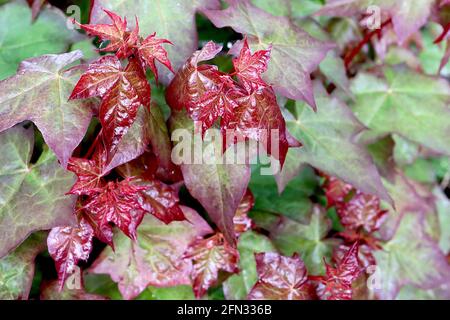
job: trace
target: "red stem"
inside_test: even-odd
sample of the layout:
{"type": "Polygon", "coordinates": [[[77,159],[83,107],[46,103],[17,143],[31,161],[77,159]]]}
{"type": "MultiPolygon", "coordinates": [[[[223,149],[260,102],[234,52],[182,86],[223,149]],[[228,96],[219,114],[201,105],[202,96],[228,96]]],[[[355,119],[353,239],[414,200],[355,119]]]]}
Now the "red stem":
{"type": "Polygon", "coordinates": [[[365,45],[369,43],[372,38],[376,35],[381,36],[381,31],[388,25],[392,22],[392,19],[389,19],[383,23],[378,30],[374,30],[366,34],[365,35],[362,41],[352,50],[347,54],[344,60],[347,71],[349,67],[354,58],[356,57],[365,45]]]}
{"type": "Polygon", "coordinates": [[[443,41],[449,32],[450,30],[450,23],[448,23],[444,28],[443,32],[441,34],[434,42],[434,44],[437,44],[443,41]]]}

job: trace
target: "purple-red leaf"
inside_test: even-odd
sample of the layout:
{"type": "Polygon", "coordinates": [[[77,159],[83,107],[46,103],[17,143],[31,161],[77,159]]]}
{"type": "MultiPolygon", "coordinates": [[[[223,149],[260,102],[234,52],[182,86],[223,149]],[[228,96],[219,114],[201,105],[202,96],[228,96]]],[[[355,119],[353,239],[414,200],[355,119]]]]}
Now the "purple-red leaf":
{"type": "Polygon", "coordinates": [[[318,286],[317,290],[319,297],[323,300],[352,300],[352,284],[358,278],[362,271],[359,262],[358,257],[359,245],[356,241],[340,261],[336,261],[335,268],[326,263],[326,276],[322,277],[321,282],[318,286]]]}
{"type": "Polygon", "coordinates": [[[186,219],[179,205],[178,206],[179,199],[174,189],[158,180],[153,179],[151,180],[143,180],[136,183],[139,187],[145,188],[141,191],[142,197],[142,208],[146,211],[165,223],[168,224],[174,221],[182,221],[186,219]]]}
{"type": "MultiPolygon", "coordinates": [[[[146,0],[135,0],[131,3],[127,1],[119,0],[96,0],[91,2],[92,4],[90,19],[90,23],[104,23],[108,21],[108,16],[104,13],[103,8],[113,11],[130,19],[136,16],[139,18],[139,24],[144,36],[147,36],[155,32],[159,37],[171,40],[176,45],[166,48],[175,70],[182,66],[185,61],[198,47],[198,40],[195,19],[195,12],[203,8],[220,8],[220,0],[198,0],[192,1],[166,0],[157,2],[146,0]]],[[[169,83],[173,76],[171,71],[162,66],[157,66],[161,80],[166,85],[169,83]]]]}
{"type": "Polygon", "coordinates": [[[200,50],[195,52],[189,60],[181,67],[168,87],[166,93],[166,98],[167,102],[172,109],[179,110],[186,109],[189,111],[207,91],[217,88],[217,81],[219,78],[220,73],[216,66],[208,65],[199,65],[199,63],[214,58],[223,48],[213,42],[209,42],[200,50]]]}
{"type": "Polygon", "coordinates": [[[92,240],[94,235],[94,231],[88,222],[83,219],[81,219],[78,226],[73,227],[71,226],[53,228],[50,232],[47,239],[47,244],[49,253],[56,263],[56,267],[61,288],[62,288],[67,278],[75,272],[75,267],[80,260],[87,260],[92,249],[92,240]]]}
{"type": "Polygon", "coordinates": [[[357,191],[355,195],[347,202],[342,203],[336,207],[341,223],[345,228],[351,231],[356,231],[362,229],[370,234],[376,231],[380,228],[386,217],[387,211],[380,209],[380,201],[377,197],[357,191]]]}
{"type": "Polygon", "coordinates": [[[167,67],[170,71],[174,72],[166,50],[163,48],[162,44],[172,44],[169,40],[156,38],[156,33],[153,33],[144,40],[140,45],[138,49],[138,53],[140,58],[143,63],[151,69],[155,76],[156,83],[158,80],[158,71],[155,64],[155,60],[159,61],[162,64],[167,67]]]}
{"type": "Polygon", "coordinates": [[[75,87],[70,98],[77,99],[98,96],[102,97],[102,102],[100,106],[99,117],[103,128],[102,135],[108,154],[108,160],[111,160],[121,139],[135,121],[139,107],[142,105],[146,107],[150,106],[151,89],[146,77],[138,60],[134,58],[130,58],[127,67],[123,69],[119,59],[115,56],[105,56],[90,65],[88,69],[82,76],[75,87]]]}
{"type": "Polygon", "coordinates": [[[238,268],[239,252],[228,244],[221,233],[218,233],[206,239],[199,238],[192,242],[184,255],[185,258],[193,260],[193,268],[191,273],[191,277],[193,282],[193,289],[196,297],[200,298],[206,293],[208,289],[216,283],[218,279],[219,271],[222,270],[230,273],[234,273],[238,272],[238,268]]]}
{"type": "Polygon", "coordinates": [[[277,101],[275,93],[271,87],[265,87],[249,94],[242,96],[236,100],[239,106],[234,110],[229,119],[222,121],[221,126],[222,132],[231,131],[236,136],[238,140],[251,139],[262,143],[267,153],[280,161],[283,166],[289,146],[286,134],[286,124],[277,101]]]}
{"type": "Polygon", "coordinates": [[[109,41],[108,45],[104,48],[100,49],[100,51],[111,52],[116,52],[116,56],[121,59],[126,58],[132,54],[133,47],[136,45],[139,38],[139,28],[137,20],[135,29],[131,32],[127,32],[127,21],[111,11],[105,10],[104,11],[109,17],[113,24],[89,24],[85,25],[81,24],[79,26],[89,34],[94,36],[98,36],[102,41],[109,41]]]}
{"type": "Polygon", "coordinates": [[[67,169],[73,172],[77,175],[77,180],[68,193],[70,194],[83,195],[89,195],[97,193],[102,184],[101,180],[102,176],[102,168],[98,161],[79,158],[70,158],[67,169]]]}
{"type": "Polygon", "coordinates": [[[92,220],[98,225],[97,231],[103,232],[103,230],[107,230],[107,239],[109,237],[111,226],[108,224],[113,223],[129,237],[136,240],[136,229],[141,222],[145,211],[142,204],[142,199],[141,192],[146,188],[133,185],[129,179],[119,182],[110,182],[104,187],[100,191],[97,195],[91,197],[83,207],[83,209],[92,220]]]}
{"type": "Polygon", "coordinates": [[[308,281],[307,272],[306,268],[303,262],[295,253],[293,257],[287,257],[274,253],[257,253],[255,255],[258,277],[258,281],[253,287],[248,295],[248,299],[253,300],[311,300],[314,296],[314,289],[308,281]]]}
{"type": "Polygon", "coordinates": [[[261,75],[267,70],[268,64],[270,57],[271,46],[266,50],[260,50],[252,54],[249,47],[248,42],[246,37],[243,42],[242,48],[238,57],[233,59],[233,65],[237,76],[240,81],[243,85],[245,89],[249,92],[268,86],[265,81],[261,79],[261,75]]]}

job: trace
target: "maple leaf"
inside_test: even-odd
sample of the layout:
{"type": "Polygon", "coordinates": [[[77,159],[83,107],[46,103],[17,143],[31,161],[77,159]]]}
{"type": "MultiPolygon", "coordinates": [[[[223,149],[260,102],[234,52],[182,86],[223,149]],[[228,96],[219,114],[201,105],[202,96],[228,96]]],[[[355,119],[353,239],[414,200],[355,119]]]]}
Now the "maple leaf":
{"type": "Polygon", "coordinates": [[[118,283],[120,292],[125,299],[133,299],[149,286],[163,287],[192,284],[189,276],[192,269],[192,262],[182,257],[189,244],[196,238],[209,234],[213,231],[199,214],[192,209],[182,206],[181,209],[188,220],[182,221],[175,221],[167,225],[150,215],[146,215],[137,231],[138,235],[137,241],[132,241],[121,233],[116,233],[114,237],[115,252],[109,247],[105,249],[94,263],[88,272],[99,274],[109,274],[114,282],[118,283]]]}
{"type": "Polygon", "coordinates": [[[67,170],[74,172],[78,178],[76,182],[72,187],[68,194],[85,195],[90,195],[94,194],[98,192],[98,188],[102,188],[102,183],[101,179],[103,175],[102,172],[102,167],[97,160],[91,160],[79,158],[73,158],[73,157],[69,159],[67,170]]]}
{"type": "Polygon", "coordinates": [[[80,260],[87,260],[92,249],[92,240],[94,235],[94,231],[88,222],[81,218],[78,225],[74,227],[70,226],[53,228],[50,232],[47,239],[48,252],[55,262],[59,280],[60,286],[62,288],[67,278],[75,271],[75,267],[80,260]]]}
{"type": "Polygon", "coordinates": [[[221,233],[217,233],[214,235],[205,239],[199,238],[193,241],[189,246],[184,255],[184,258],[191,259],[193,263],[193,268],[191,273],[191,277],[193,281],[193,289],[196,297],[199,298],[203,296],[211,286],[215,284],[218,279],[219,271],[222,270],[230,273],[234,273],[238,272],[238,268],[239,252],[228,244],[221,233]]]}
{"type": "Polygon", "coordinates": [[[90,35],[97,36],[103,41],[109,41],[108,45],[104,48],[101,48],[100,51],[109,52],[116,52],[116,56],[120,59],[128,58],[133,52],[133,48],[137,43],[139,39],[139,27],[137,17],[136,20],[136,26],[132,32],[127,32],[127,22],[126,18],[123,19],[113,12],[104,9],[104,11],[109,17],[113,24],[87,24],[87,25],[76,23],[90,35]]]}
{"type": "Polygon", "coordinates": [[[353,186],[335,177],[331,176],[327,176],[326,181],[324,185],[325,192],[327,199],[327,207],[331,207],[344,202],[347,195],[353,190],[353,186]]]}
{"type": "Polygon", "coordinates": [[[365,146],[356,142],[359,136],[365,129],[361,123],[348,106],[335,97],[330,96],[324,89],[322,84],[316,82],[314,87],[318,109],[315,113],[303,102],[297,101],[294,107],[284,114],[289,132],[303,144],[302,148],[290,148],[287,157],[289,161],[286,165],[289,170],[279,172],[280,187],[282,191],[287,182],[297,175],[302,166],[306,163],[326,173],[337,177],[365,193],[375,195],[392,204],[392,199],[384,187],[378,170],[365,146]]]}
{"type": "Polygon", "coordinates": [[[447,257],[443,254],[435,240],[431,238],[426,230],[425,215],[411,212],[403,217],[392,239],[382,246],[382,250],[378,250],[373,253],[378,267],[376,275],[378,278],[379,285],[373,289],[374,293],[381,299],[395,299],[400,289],[406,285],[410,285],[423,290],[431,290],[437,288],[443,284],[450,284],[450,268],[447,257]]]}
{"type": "MultiPolygon", "coordinates": [[[[376,261],[374,255],[374,248],[368,245],[364,244],[359,244],[358,257],[359,264],[362,270],[368,267],[376,265],[376,261]]],[[[334,249],[332,257],[333,261],[341,261],[351,248],[353,246],[350,244],[341,244],[334,249]]]]}
{"type": "Polygon", "coordinates": [[[314,288],[308,283],[307,270],[302,260],[295,254],[291,257],[287,257],[274,253],[257,253],[255,255],[258,277],[258,281],[251,290],[247,298],[251,300],[309,300],[313,298],[313,294],[314,288]]]}
{"type": "Polygon", "coordinates": [[[242,48],[238,57],[233,59],[233,65],[237,76],[240,81],[248,92],[262,88],[268,86],[266,82],[261,79],[261,74],[267,70],[268,64],[270,57],[271,46],[266,50],[260,50],[252,54],[249,47],[247,38],[244,38],[242,48]]]}
{"type": "Polygon", "coordinates": [[[375,196],[367,194],[355,189],[350,185],[334,177],[327,176],[324,187],[327,198],[328,207],[335,206],[341,223],[350,233],[365,230],[369,235],[376,231],[380,228],[386,217],[387,211],[380,208],[380,199],[375,196]]]}
{"type": "Polygon", "coordinates": [[[46,147],[35,163],[29,163],[33,153],[34,139],[34,130],[32,126],[27,129],[20,126],[16,126],[0,134],[0,199],[2,199],[0,207],[0,258],[7,254],[21,243],[33,232],[40,230],[47,230],[55,227],[75,224],[76,220],[73,214],[73,209],[76,200],[76,196],[65,196],[68,186],[72,185],[75,180],[73,174],[63,169],[57,161],[56,156],[46,147]]]}
{"type": "Polygon", "coordinates": [[[137,50],[140,58],[142,62],[150,68],[155,76],[155,79],[158,84],[158,71],[155,64],[155,59],[161,63],[174,73],[170,60],[168,59],[168,55],[167,51],[163,48],[162,44],[166,43],[174,45],[169,40],[156,38],[156,32],[155,32],[142,41],[140,45],[137,50]]]}
{"type": "Polygon", "coordinates": [[[358,191],[349,201],[337,205],[336,209],[340,219],[341,224],[347,229],[351,231],[357,231],[360,229],[364,229],[369,234],[370,234],[376,231],[380,228],[386,217],[387,211],[380,208],[380,200],[376,196],[368,195],[358,191]]]}
{"type": "MultiPolygon", "coordinates": [[[[113,223],[129,237],[136,240],[136,229],[141,222],[145,211],[141,201],[141,193],[145,188],[131,184],[131,180],[127,179],[120,182],[109,182],[97,195],[90,198],[82,208],[96,223],[98,227],[94,229],[103,233],[103,229],[108,230],[112,229],[109,223],[113,223]]],[[[109,238],[109,230],[106,237],[109,238]]]]}
{"type": "MultiPolygon", "coordinates": [[[[195,19],[196,11],[205,8],[215,9],[220,8],[220,2],[217,0],[202,0],[190,1],[168,0],[157,2],[145,0],[136,0],[132,5],[121,0],[94,0],[92,4],[90,18],[90,23],[105,23],[108,18],[104,13],[103,8],[104,8],[130,18],[135,16],[139,17],[140,29],[146,32],[145,36],[155,32],[161,37],[170,40],[177,45],[167,49],[175,70],[181,67],[192,53],[198,48],[198,44],[195,19]]],[[[169,83],[173,75],[169,69],[165,69],[158,66],[159,74],[161,74],[161,81],[166,85],[169,83]]]]}
{"type": "Polygon", "coordinates": [[[167,224],[171,223],[173,221],[182,221],[186,219],[179,205],[178,206],[179,199],[174,189],[158,180],[154,179],[150,180],[146,179],[133,183],[136,185],[143,188],[141,192],[142,196],[142,208],[160,220],[167,224]]]}
{"type": "Polygon", "coordinates": [[[448,104],[450,97],[450,87],[445,79],[427,76],[408,69],[396,70],[389,68],[384,68],[380,77],[363,72],[359,73],[352,81],[351,90],[357,99],[351,108],[357,118],[372,131],[373,135],[378,137],[390,133],[395,133],[440,153],[450,155],[450,142],[448,138],[450,134],[450,127],[447,120],[450,115],[450,108],[448,104]],[[405,100],[410,102],[405,106],[405,100]]]}
{"type": "Polygon", "coordinates": [[[331,222],[328,218],[324,209],[318,206],[314,206],[310,213],[310,220],[308,224],[303,224],[288,218],[282,217],[277,224],[272,223],[270,233],[270,237],[277,248],[284,255],[289,256],[298,253],[305,264],[310,273],[317,274],[325,274],[325,268],[323,264],[323,258],[330,258],[332,255],[333,247],[337,244],[337,240],[327,238],[327,235],[331,229],[331,222]]]}
{"type": "Polygon", "coordinates": [[[361,273],[361,269],[359,264],[358,255],[359,245],[356,241],[340,261],[337,261],[334,268],[325,262],[326,266],[326,276],[322,277],[321,282],[318,286],[317,290],[319,297],[323,300],[352,300],[352,283],[358,278],[361,273]]]}
{"type": "Polygon", "coordinates": [[[221,125],[222,126],[229,121],[233,115],[233,113],[238,106],[238,104],[236,100],[245,94],[231,82],[231,84],[224,78],[229,76],[217,76],[221,77],[223,82],[213,89],[209,90],[199,97],[198,101],[188,106],[188,111],[192,119],[196,121],[200,121],[202,124],[202,133],[204,134],[207,129],[213,126],[220,116],[222,118],[221,125]]]}
{"type": "Polygon", "coordinates": [[[82,140],[88,128],[92,115],[91,108],[93,104],[91,100],[77,101],[67,101],[69,94],[83,67],[76,67],[65,70],[63,69],[83,57],[81,51],[74,51],[69,53],[58,55],[47,55],[23,61],[20,66],[17,74],[0,82],[0,132],[5,130],[25,120],[30,120],[34,122],[42,134],[47,145],[53,150],[63,166],[65,167],[74,150],[82,140]]]}
{"type": "Polygon", "coordinates": [[[247,35],[250,47],[255,50],[266,50],[272,45],[271,62],[263,76],[267,83],[271,84],[277,92],[288,98],[296,100],[304,100],[315,109],[315,104],[310,75],[325,57],[327,53],[334,45],[330,43],[320,41],[312,37],[306,32],[295,25],[286,17],[276,17],[252,5],[249,0],[227,0],[228,8],[221,10],[201,10],[211,20],[216,27],[222,28],[227,26],[231,27],[237,32],[247,35]]]}
{"type": "Polygon", "coordinates": [[[281,166],[283,166],[289,147],[286,131],[286,124],[277,101],[275,93],[271,87],[265,87],[251,93],[240,97],[236,99],[238,106],[226,120],[221,122],[221,130],[225,135],[227,131],[233,132],[238,141],[242,139],[251,139],[262,143],[267,153],[280,161],[281,166]]]}
{"type": "Polygon", "coordinates": [[[169,85],[166,91],[166,100],[169,106],[175,110],[181,110],[185,109],[189,111],[207,91],[217,89],[221,73],[218,70],[217,66],[203,64],[199,65],[200,62],[206,61],[214,58],[223,48],[210,40],[201,50],[196,51],[180,69],[176,74],[174,78],[169,85]]]}
{"type": "Polygon", "coordinates": [[[100,106],[99,117],[103,128],[102,133],[103,139],[108,152],[109,162],[113,156],[121,139],[134,122],[137,116],[138,108],[142,105],[146,107],[150,107],[151,88],[141,67],[137,58],[130,58],[127,67],[123,69],[119,59],[115,56],[110,55],[101,58],[89,65],[88,70],[82,75],[71,94],[70,99],[81,99],[89,97],[98,96],[102,97],[102,102],[100,106]]]}
{"type": "Polygon", "coordinates": [[[253,195],[250,189],[247,190],[239,205],[233,218],[234,227],[237,236],[253,228],[254,224],[252,220],[248,216],[248,214],[253,207],[255,200],[253,195]]]}

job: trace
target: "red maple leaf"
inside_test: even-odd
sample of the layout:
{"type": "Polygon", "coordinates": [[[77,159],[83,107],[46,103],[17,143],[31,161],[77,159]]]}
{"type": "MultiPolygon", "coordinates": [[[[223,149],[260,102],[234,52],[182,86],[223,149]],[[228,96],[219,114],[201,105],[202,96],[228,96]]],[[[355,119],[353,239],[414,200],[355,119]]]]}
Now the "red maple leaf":
{"type": "Polygon", "coordinates": [[[193,266],[191,277],[193,281],[193,289],[196,297],[199,298],[203,296],[209,288],[217,282],[219,271],[223,270],[230,273],[234,273],[238,272],[238,268],[239,252],[228,244],[221,233],[218,233],[206,239],[200,238],[191,243],[183,257],[192,260],[193,266]]]}
{"type": "Polygon", "coordinates": [[[204,64],[199,65],[199,63],[213,58],[221,51],[222,47],[217,45],[213,42],[208,42],[202,49],[194,53],[191,58],[187,61],[177,73],[168,87],[166,91],[166,99],[169,106],[175,110],[181,110],[185,108],[189,112],[191,110],[195,110],[195,106],[198,102],[199,98],[203,96],[207,91],[217,89],[222,83],[219,77],[224,74],[220,72],[216,66],[204,64]]]}
{"type": "Polygon", "coordinates": [[[133,49],[139,39],[139,30],[138,21],[136,17],[136,28],[131,32],[127,31],[127,22],[126,18],[122,19],[121,17],[114,13],[104,9],[105,13],[109,16],[112,21],[112,24],[89,24],[85,25],[77,23],[78,25],[90,35],[97,36],[103,41],[109,41],[108,45],[104,48],[100,49],[100,51],[109,52],[116,52],[116,56],[121,59],[127,58],[133,53],[133,49]]]}
{"type": "Polygon", "coordinates": [[[128,236],[132,239],[136,239],[136,229],[142,221],[145,210],[142,204],[142,200],[141,191],[145,190],[145,187],[136,186],[130,183],[131,179],[127,179],[120,182],[110,182],[96,195],[90,198],[82,208],[89,216],[95,224],[96,235],[100,233],[99,239],[109,239],[111,227],[110,223],[114,224],[128,236]],[[105,230],[107,234],[103,234],[105,230]]]}
{"type": "Polygon", "coordinates": [[[319,297],[323,300],[352,300],[352,284],[360,275],[362,271],[358,258],[359,246],[358,242],[355,242],[340,261],[337,261],[334,268],[325,262],[326,270],[326,276],[318,277],[320,280],[317,290],[319,297]]]}
{"type": "Polygon", "coordinates": [[[150,107],[151,89],[141,66],[136,58],[130,58],[127,67],[123,69],[119,59],[115,56],[110,55],[101,58],[90,65],[87,71],[83,74],[72,92],[70,99],[78,99],[99,96],[103,98],[102,102],[100,106],[99,116],[102,127],[102,135],[105,146],[108,152],[108,161],[112,158],[121,139],[131,126],[136,119],[138,108],[142,105],[146,107],[150,107]]]}
{"type": "MultiPolygon", "coordinates": [[[[376,265],[376,261],[373,255],[373,248],[363,243],[359,245],[358,254],[358,259],[360,267],[363,269],[367,268],[367,267],[376,265]]],[[[353,245],[343,244],[336,247],[333,251],[333,261],[342,261],[344,257],[348,252],[353,245]]]]}
{"type": "Polygon", "coordinates": [[[251,290],[248,295],[248,299],[253,300],[308,300],[314,297],[314,290],[308,281],[307,272],[306,268],[303,262],[296,253],[293,257],[288,257],[282,256],[277,253],[257,253],[255,255],[258,277],[258,281],[251,290]]]}
{"type": "Polygon", "coordinates": [[[142,208],[160,220],[167,224],[171,223],[173,221],[182,221],[186,219],[178,203],[179,199],[174,189],[160,181],[155,179],[149,180],[149,179],[138,182],[137,185],[144,188],[141,192],[142,196],[142,208]]]}
{"type": "Polygon", "coordinates": [[[343,203],[345,200],[345,198],[353,188],[350,184],[345,183],[337,178],[325,175],[326,180],[324,186],[327,199],[327,207],[331,207],[339,203],[343,203]]]}
{"type": "Polygon", "coordinates": [[[137,50],[139,56],[144,65],[148,66],[152,71],[154,73],[156,82],[158,82],[158,72],[155,64],[155,60],[159,61],[171,71],[174,72],[170,61],[168,58],[168,52],[163,48],[162,44],[173,44],[169,40],[156,38],[156,34],[155,32],[142,41],[137,50]]]}
{"type": "Polygon", "coordinates": [[[248,44],[247,37],[243,41],[243,45],[238,57],[233,59],[233,64],[235,71],[235,73],[239,80],[247,91],[247,92],[251,93],[252,91],[261,89],[269,85],[261,78],[261,74],[267,70],[269,60],[270,60],[271,47],[266,50],[262,50],[256,51],[253,55],[251,52],[248,44]]]}
{"type": "Polygon", "coordinates": [[[53,228],[50,232],[47,239],[48,250],[51,257],[54,259],[60,283],[60,287],[62,288],[66,280],[75,270],[76,263],[81,260],[87,260],[92,249],[92,240],[94,235],[94,231],[88,222],[81,218],[78,226],[73,227],[71,226],[53,228]]]}
{"type": "Polygon", "coordinates": [[[77,176],[77,181],[72,187],[68,194],[85,195],[91,195],[97,193],[102,186],[102,168],[98,161],[72,157],[69,160],[67,170],[74,172],[77,176]]]}
{"type": "Polygon", "coordinates": [[[341,223],[347,230],[352,231],[364,230],[369,234],[371,234],[380,228],[386,217],[388,211],[380,209],[380,201],[378,197],[370,195],[357,191],[355,195],[347,202],[337,205],[337,212],[340,218],[341,223]]]}
{"type": "Polygon", "coordinates": [[[192,119],[196,121],[200,121],[202,124],[202,134],[213,125],[220,117],[222,118],[221,123],[227,123],[232,116],[234,111],[238,106],[237,99],[245,95],[232,81],[231,83],[224,78],[228,77],[217,74],[218,78],[222,78],[221,83],[215,88],[207,91],[200,97],[196,103],[189,106],[188,111],[192,119]]]}
{"type": "Polygon", "coordinates": [[[381,209],[379,197],[363,193],[355,189],[350,185],[334,177],[326,176],[325,191],[327,197],[328,207],[335,206],[342,225],[345,227],[347,236],[352,242],[356,240],[355,235],[360,234],[361,239],[365,238],[370,241],[370,239],[363,234],[363,230],[370,236],[380,228],[386,217],[387,211],[381,209]]]}
{"type": "Polygon", "coordinates": [[[221,123],[221,129],[224,135],[229,136],[228,132],[233,132],[235,137],[234,141],[227,141],[227,146],[235,142],[247,139],[251,139],[262,143],[267,153],[280,161],[283,166],[289,146],[286,134],[286,123],[277,102],[275,93],[271,87],[266,87],[240,97],[236,100],[238,107],[234,109],[230,117],[221,123]]]}

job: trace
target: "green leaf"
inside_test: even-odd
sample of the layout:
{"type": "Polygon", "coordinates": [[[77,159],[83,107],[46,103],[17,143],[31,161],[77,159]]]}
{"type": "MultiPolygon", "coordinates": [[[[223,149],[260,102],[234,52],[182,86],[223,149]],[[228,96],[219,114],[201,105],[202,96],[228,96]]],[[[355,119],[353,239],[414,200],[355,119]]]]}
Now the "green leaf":
{"type": "Polygon", "coordinates": [[[192,287],[185,285],[179,285],[181,286],[165,287],[160,288],[151,286],[146,289],[143,293],[136,298],[136,300],[194,300],[195,298],[192,287]]]}
{"type": "Polygon", "coordinates": [[[47,233],[43,232],[33,233],[22,245],[20,245],[17,249],[6,256],[0,259],[0,300],[27,300],[31,288],[34,275],[35,267],[34,261],[37,255],[46,248],[46,239],[47,233]]]}
{"type": "Polygon", "coordinates": [[[394,152],[393,156],[397,165],[402,166],[408,165],[413,163],[414,161],[419,155],[420,150],[418,145],[396,134],[393,134],[392,137],[395,143],[394,152]]]}
{"type": "Polygon", "coordinates": [[[450,155],[450,128],[449,124],[450,114],[449,100],[450,96],[450,89],[446,80],[419,74],[407,69],[394,70],[389,68],[384,68],[384,78],[362,72],[352,82],[351,89],[356,98],[356,102],[352,107],[355,114],[362,123],[379,135],[391,133],[396,133],[412,141],[416,142],[437,152],[450,155]]]}
{"type": "MultiPolygon", "coordinates": [[[[252,176],[249,186],[255,196],[255,201],[254,210],[264,211],[281,214],[298,221],[304,222],[308,220],[308,215],[312,207],[312,203],[309,197],[313,195],[315,189],[318,185],[318,181],[313,169],[305,166],[300,172],[297,171],[296,177],[289,182],[281,193],[279,193],[275,179],[272,175],[265,175],[261,174],[261,170],[262,166],[258,165],[252,168],[252,176]]],[[[286,159],[286,166],[288,159],[286,159]]]]}
{"type": "Polygon", "coordinates": [[[122,296],[118,288],[118,285],[113,281],[109,275],[103,274],[96,274],[87,273],[83,277],[85,288],[88,293],[95,294],[107,297],[112,300],[123,300],[122,296]]]}
{"type": "MultiPolygon", "coordinates": [[[[307,163],[321,170],[330,175],[335,176],[352,185],[363,192],[377,196],[389,202],[390,198],[382,184],[381,179],[371,157],[366,149],[355,142],[356,136],[365,129],[354,116],[349,108],[339,100],[321,92],[322,88],[316,87],[316,99],[319,111],[314,112],[303,103],[297,101],[291,113],[286,115],[286,122],[289,132],[303,144],[302,148],[291,148],[288,153],[288,161],[299,169],[303,163],[307,163]]],[[[286,180],[292,173],[283,170],[280,175],[286,180]]],[[[289,162],[286,166],[292,166],[289,162]]]]}
{"type": "Polygon", "coordinates": [[[14,74],[20,62],[29,58],[51,53],[61,53],[67,51],[70,44],[81,36],[75,31],[69,30],[66,25],[66,18],[63,13],[56,8],[46,9],[41,11],[37,20],[32,24],[31,11],[25,1],[16,1],[0,7],[0,80],[4,79],[14,74]]]}
{"type": "Polygon", "coordinates": [[[256,253],[269,252],[277,252],[271,241],[265,236],[252,231],[247,231],[241,235],[238,244],[238,248],[240,256],[239,268],[241,273],[233,275],[226,280],[223,285],[225,295],[227,300],[245,300],[248,294],[258,279],[254,254],[256,253]]]}
{"type": "Polygon", "coordinates": [[[19,125],[0,134],[0,257],[2,257],[17,246],[33,232],[39,230],[46,230],[58,226],[70,225],[76,222],[73,214],[76,197],[64,195],[75,181],[74,175],[64,170],[57,162],[56,158],[52,152],[46,148],[35,164],[29,164],[33,149],[33,128],[25,129],[19,125]]]}
{"type": "Polygon", "coordinates": [[[373,276],[378,279],[377,284],[374,288],[374,291],[380,299],[394,299],[402,286],[411,285],[426,290],[434,289],[450,281],[450,266],[447,261],[446,256],[441,252],[437,243],[427,236],[424,230],[423,216],[419,214],[406,214],[402,220],[398,228],[394,237],[387,243],[382,246],[382,250],[378,250],[373,253],[377,263],[377,271],[373,276]]]}
{"type": "Polygon", "coordinates": [[[326,270],[323,260],[325,257],[329,262],[334,247],[337,245],[337,241],[332,239],[325,239],[331,228],[331,222],[322,208],[315,206],[312,211],[310,224],[301,224],[295,221],[285,218],[271,231],[271,238],[276,246],[284,256],[292,256],[292,254],[297,253],[300,255],[306,266],[309,273],[315,275],[324,275],[326,270]]]}

